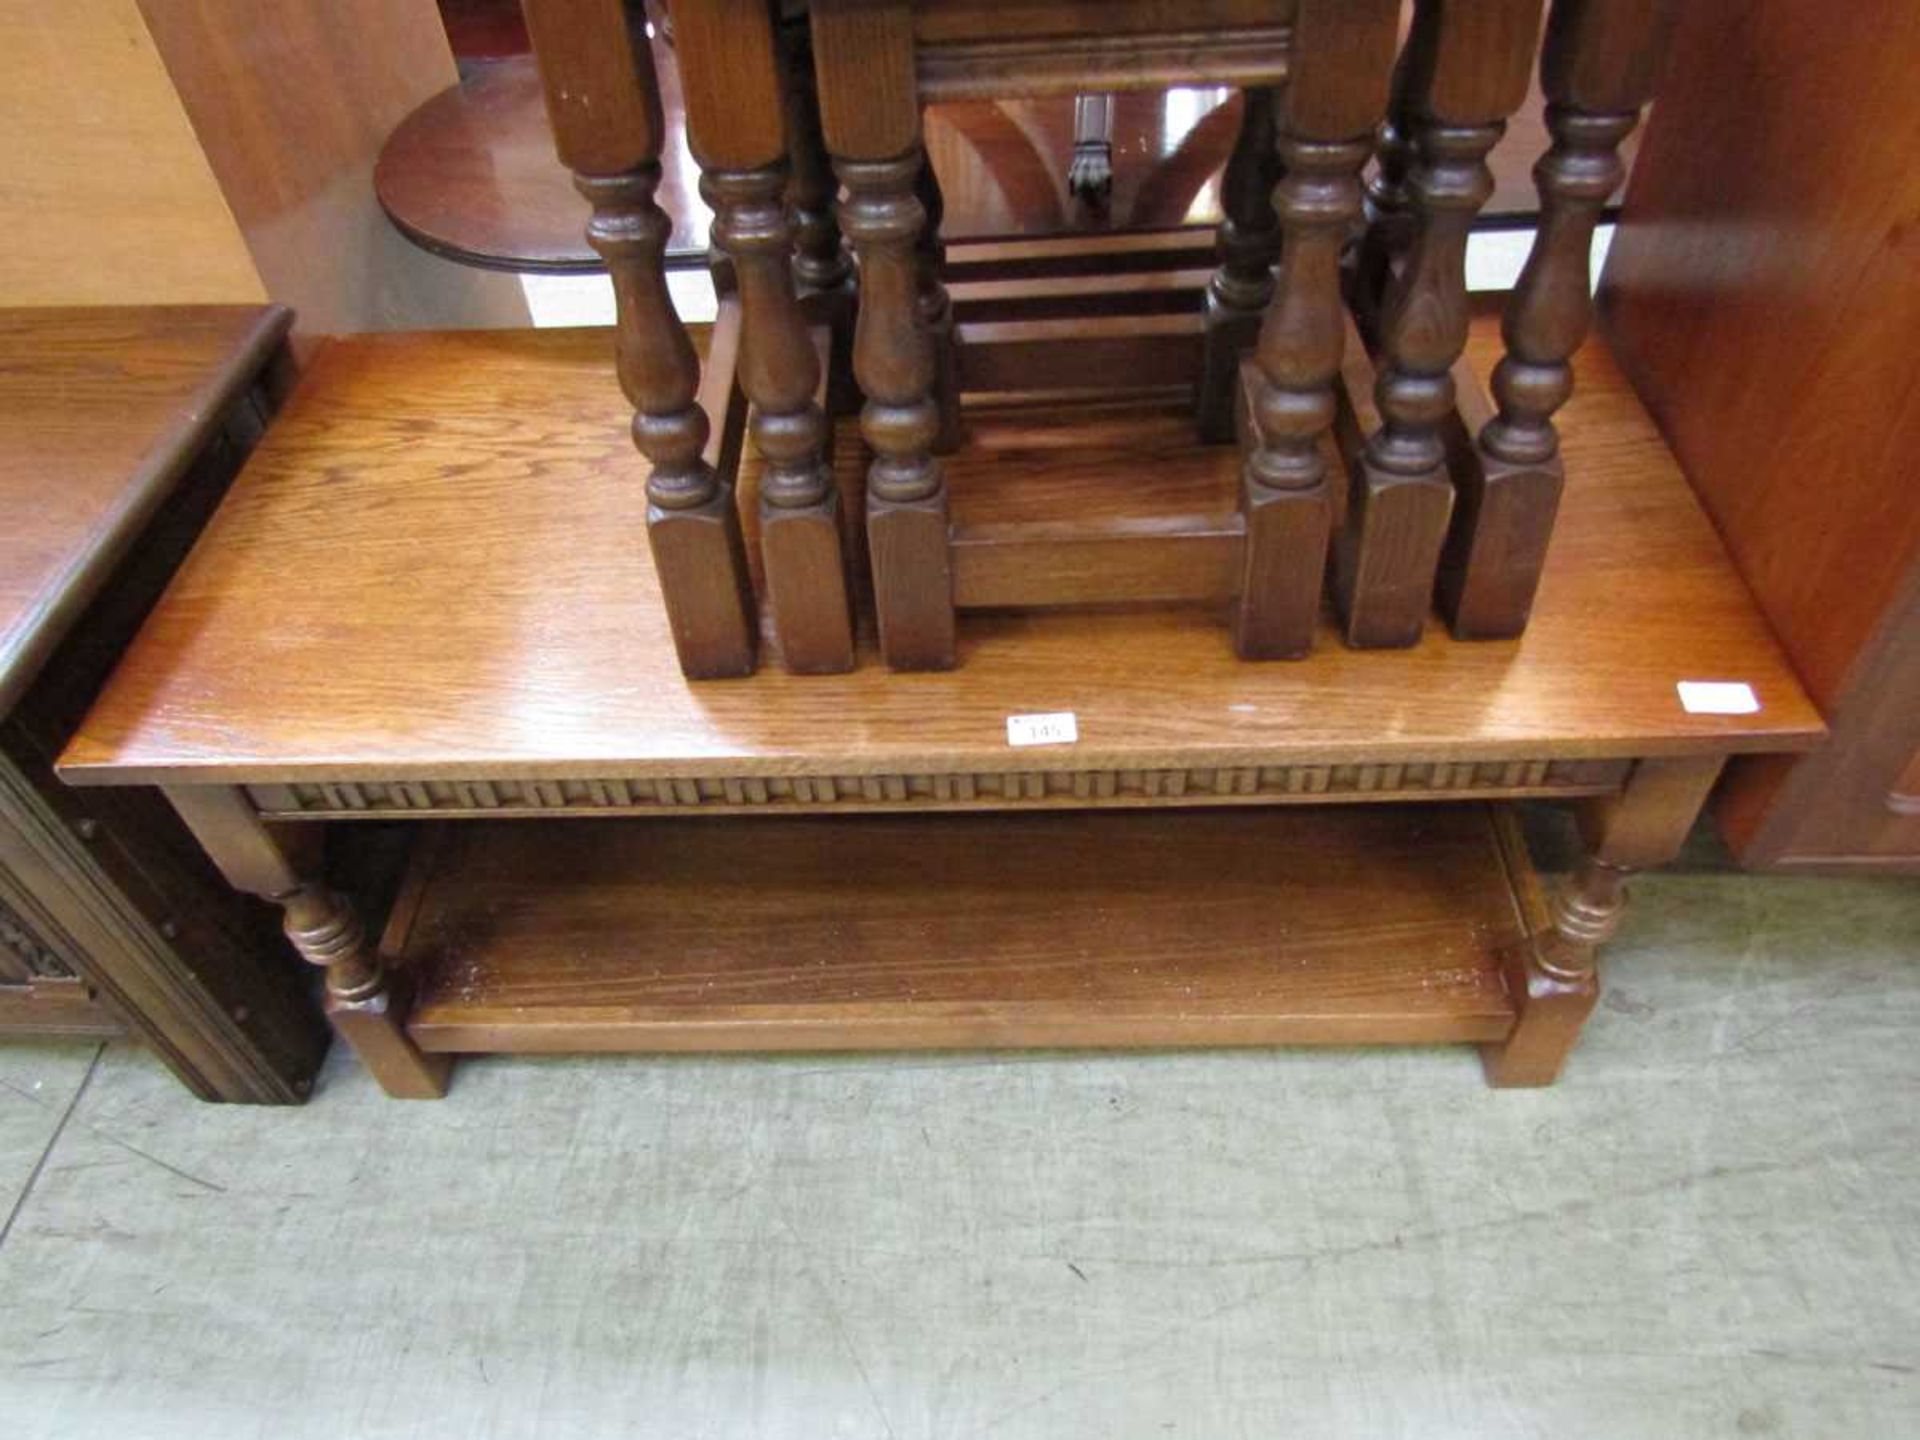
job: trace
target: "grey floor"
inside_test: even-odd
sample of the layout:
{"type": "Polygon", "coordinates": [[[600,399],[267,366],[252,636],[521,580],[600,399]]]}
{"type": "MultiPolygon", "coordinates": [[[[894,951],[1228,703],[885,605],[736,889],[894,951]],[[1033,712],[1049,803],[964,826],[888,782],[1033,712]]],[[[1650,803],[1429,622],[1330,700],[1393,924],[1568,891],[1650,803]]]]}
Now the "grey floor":
{"type": "Polygon", "coordinates": [[[310,1106],[293,1112],[192,1103],[149,1056],[124,1049],[0,1048],[0,1412],[0,1436],[39,1437],[644,1437],[1913,1436],[1920,1422],[1920,884],[1760,879],[1708,872],[1648,878],[1606,969],[1610,990],[1561,1086],[1493,1094],[1468,1051],[474,1062],[443,1104],[392,1104],[339,1055],[310,1106]]]}

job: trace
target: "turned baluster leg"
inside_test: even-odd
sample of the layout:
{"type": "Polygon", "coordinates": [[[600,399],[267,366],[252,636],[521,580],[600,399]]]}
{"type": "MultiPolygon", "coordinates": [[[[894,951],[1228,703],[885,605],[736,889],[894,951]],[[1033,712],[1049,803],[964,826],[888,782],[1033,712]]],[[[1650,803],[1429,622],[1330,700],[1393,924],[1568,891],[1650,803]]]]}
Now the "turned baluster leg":
{"type": "Polygon", "coordinates": [[[851,281],[852,267],[834,210],[838,187],[822,131],[809,31],[803,19],[782,24],[779,37],[784,70],[790,178],[788,197],[796,223],[795,277],[800,285],[814,291],[835,291],[851,281]]]}
{"type": "MultiPolygon", "coordinates": [[[[826,407],[829,418],[853,414],[859,408],[851,373],[852,333],[856,300],[852,259],[844,242],[837,214],[839,185],[823,135],[808,22],[804,15],[780,23],[778,34],[783,71],[790,172],[788,200],[797,224],[793,272],[810,324],[831,326],[826,407]]],[[[863,542],[856,528],[848,525],[848,497],[841,496],[842,535],[850,565],[855,563],[863,542]]]]}
{"type": "Polygon", "coordinates": [[[949,453],[958,448],[963,439],[959,384],[959,355],[957,334],[949,294],[940,278],[945,259],[945,248],[939,236],[944,210],[944,199],[933,164],[924,155],[914,187],[925,217],[918,234],[916,246],[919,280],[919,309],[934,350],[935,369],[933,387],[940,418],[933,449],[938,453],[949,453]]]}
{"type": "Polygon", "coordinates": [[[1272,194],[1280,176],[1275,117],[1279,96],[1273,88],[1262,87],[1243,90],[1241,123],[1220,184],[1223,215],[1216,242],[1221,263],[1210,283],[1206,297],[1202,380],[1197,395],[1197,423],[1201,438],[1212,443],[1231,439],[1240,361],[1257,336],[1259,322],[1274,292],[1273,266],[1279,254],[1280,228],[1272,194]]]}
{"type": "Polygon", "coordinates": [[[838,499],[827,457],[829,426],[817,395],[822,370],[794,284],[794,219],[786,204],[789,164],[780,63],[768,7],[723,0],[678,0],[673,10],[690,148],[703,169],[702,191],[715,211],[715,241],[733,263],[742,315],[740,384],[752,406],[750,434],[762,461],[759,513],[762,560],[775,633],[785,667],[800,674],[846,671],[854,664],[852,612],[838,516],[838,499]]]}
{"type": "Polygon", "coordinates": [[[1282,241],[1280,268],[1252,359],[1242,369],[1238,417],[1245,454],[1241,502],[1247,535],[1234,624],[1235,646],[1243,658],[1283,658],[1308,652],[1318,617],[1331,520],[1331,497],[1323,446],[1336,413],[1332,381],[1339,370],[1345,324],[1339,288],[1339,256],[1347,231],[1361,211],[1360,176],[1384,102],[1396,36],[1397,0],[1302,0],[1295,21],[1295,74],[1281,101],[1279,151],[1284,173],[1276,198],[1282,241]]]}
{"type": "Polygon", "coordinates": [[[263,823],[243,790],[228,786],[168,786],[166,797],[231,885],[275,904],[282,910],[285,934],[301,957],[325,971],[325,1010],[337,1033],[351,1046],[386,1093],[397,1098],[440,1098],[446,1091],[449,1058],[421,1053],[404,1027],[408,997],[403,986],[387,973],[352,904],[324,884],[316,865],[297,861],[293,849],[263,823]]]}
{"type": "Polygon", "coordinates": [[[1473,219],[1493,189],[1486,156],[1504,132],[1506,117],[1522,102],[1539,31],[1540,0],[1490,0],[1464,7],[1419,0],[1394,109],[1408,127],[1414,158],[1406,181],[1416,206],[1412,245],[1389,286],[1379,321],[1375,400],[1382,421],[1357,456],[1356,487],[1337,554],[1336,593],[1349,643],[1365,648],[1416,644],[1433,601],[1434,583],[1453,505],[1453,489],[1447,468],[1446,427],[1456,403],[1451,368],[1464,350],[1469,320],[1465,272],[1465,247],[1473,219]]]}
{"type": "Polygon", "coordinates": [[[872,3],[818,0],[811,12],[826,140],[847,195],[841,218],[859,259],[860,297],[854,347],[854,371],[866,400],[860,428],[874,455],[867,485],[867,534],[881,647],[886,663],[897,669],[937,669],[953,664],[955,631],[946,495],[941,468],[931,453],[942,419],[934,393],[937,353],[922,309],[925,274],[919,240],[928,228],[926,211],[915,191],[924,169],[913,65],[910,6],[903,0],[872,3]]]}
{"type": "Polygon", "coordinates": [[[616,303],[616,357],[620,382],[635,410],[633,440],[652,465],[646,486],[648,537],[681,668],[692,678],[748,675],[755,667],[757,624],[731,477],[717,475],[706,452],[712,426],[696,400],[700,378],[698,358],[665,287],[664,253],[671,222],[655,201],[663,125],[656,79],[639,6],[589,5],[580,0],[526,0],[525,14],[538,57],[557,151],[593,208],[586,234],[609,267],[616,303]],[[632,67],[609,67],[596,58],[608,48],[631,51],[632,67]]]}
{"type": "Polygon", "coordinates": [[[1412,243],[1414,209],[1409,177],[1413,159],[1406,118],[1398,112],[1399,100],[1408,90],[1404,74],[1406,56],[1404,51],[1393,84],[1395,103],[1377,131],[1375,168],[1367,183],[1365,197],[1365,228],[1361,241],[1356,268],[1355,308],[1372,326],[1380,297],[1386,292],[1394,271],[1412,243]]]}
{"type": "Polygon", "coordinates": [[[1491,382],[1498,412],[1480,428],[1476,447],[1461,469],[1461,504],[1442,571],[1440,601],[1454,633],[1461,638],[1501,638],[1520,634],[1529,618],[1565,479],[1553,417],[1573,392],[1571,358],[1586,337],[1591,318],[1590,250],[1602,209],[1625,175],[1618,151],[1650,96],[1667,7],[1661,0],[1559,0],[1552,9],[1541,63],[1551,147],[1534,169],[1542,217],[1530,255],[1503,317],[1504,355],[1491,382]]]}
{"type": "Polygon", "coordinates": [[[1516,1027],[1506,1041],[1482,1049],[1489,1080],[1499,1086],[1542,1086],[1556,1079],[1599,995],[1595,950],[1617,931],[1626,906],[1626,882],[1634,872],[1664,865],[1678,855],[1722,768],[1719,756],[1639,761],[1620,794],[1584,803],[1579,813],[1585,853],[1577,868],[1548,896],[1545,926],[1504,956],[1510,990],[1520,1008],[1516,1027]]]}
{"type": "Polygon", "coordinates": [[[882,655],[894,669],[939,669],[953,664],[955,631],[946,496],[941,469],[931,450],[939,432],[940,412],[933,394],[936,352],[920,312],[915,240],[925,215],[912,190],[921,157],[910,151],[887,161],[840,160],[838,169],[848,194],[843,217],[860,259],[862,290],[854,344],[854,372],[866,399],[861,420],[862,433],[874,455],[867,483],[867,532],[882,655]]]}

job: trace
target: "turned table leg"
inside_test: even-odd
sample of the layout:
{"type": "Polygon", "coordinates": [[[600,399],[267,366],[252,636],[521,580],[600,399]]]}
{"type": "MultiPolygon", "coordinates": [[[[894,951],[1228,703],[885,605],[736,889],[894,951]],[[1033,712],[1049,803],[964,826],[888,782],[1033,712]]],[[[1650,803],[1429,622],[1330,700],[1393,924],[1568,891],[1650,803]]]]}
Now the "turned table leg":
{"type": "Polygon", "coordinates": [[[731,476],[716,473],[709,456],[710,420],[698,402],[699,359],[667,291],[663,257],[671,223],[655,199],[664,126],[657,82],[638,7],[593,5],[584,0],[526,0],[524,10],[540,68],[557,153],[592,206],[587,239],[607,263],[616,303],[616,358],[620,382],[634,409],[633,442],[651,463],[646,485],[648,538],[681,669],[693,679],[749,675],[756,664],[757,619],[731,476]],[[631,63],[614,67],[602,62],[606,53],[630,53],[631,63]]]}
{"type": "Polygon", "coordinates": [[[760,542],[768,598],[783,663],[796,673],[835,673],[854,668],[853,612],[839,518],[839,500],[828,458],[830,426],[818,397],[821,367],[794,279],[795,218],[788,204],[790,161],[781,62],[769,7],[714,0],[677,0],[674,15],[689,146],[702,168],[702,191],[716,213],[714,240],[731,260],[741,307],[740,385],[752,405],[750,434],[764,465],[760,479],[760,542]]]}
{"type": "Polygon", "coordinates": [[[1295,26],[1296,69],[1279,108],[1279,155],[1285,172],[1275,197],[1282,237],[1281,263],[1252,358],[1243,369],[1240,421],[1244,456],[1241,502],[1246,537],[1234,619],[1235,649],[1246,659],[1298,657],[1309,652],[1319,615],[1333,505],[1324,448],[1337,411],[1332,381],[1340,369],[1345,325],[1338,264],[1348,230],[1361,213],[1360,178],[1385,101],[1399,15],[1397,0],[1301,0],[1295,26]]]}
{"type": "Polygon", "coordinates": [[[964,440],[959,387],[959,343],[950,296],[941,278],[946,252],[939,233],[944,213],[944,196],[931,162],[923,153],[915,190],[925,216],[916,243],[919,280],[919,310],[935,351],[934,394],[941,419],[933,447],[936,453],[952,453],[964,440]]]}
{"type": "Polygon", "coordinates": [[[838,186],[822,130],[810,34],[804,19],[783,22],[778,36],[785,84],[784,95],[791,179],[788,194],[795,218],[796,238],[793,265],[796,280],[806,290],[832,293],[846,287],[854,274],[835,211],[838,186]]]}
{"type": "Polygon", "coordinates": [[[1496,1087],[1540,1086],[1554,1082],[1599,995],[1595,950],[1618,930],[1627,901],[1626,881],[1634,872],[1666,864],[1678,854],[1722,768],[1720,756],[1639,761],[1620,794],[1585,802],[1578,814],[1585,853],[1577,867],[1547,898],[1548,926],[1506,953],[1508,983],[1520,1010],[1516,1028],[1504,1042],[1483,1047],[1487,1075],[1496,1087]]]}
{"type": "Polygon", "coordinates": [[[1231,440],[1240,361],[1256,337],[1260,320],[1274,292],[1273,267],[1280,251],[1280,228],[1273,193],[1280,177],[1276,127],[1277,91],[1270,86],[1243,90],[1240,126],[1221,181],[1222,219],[1215,242],[1220,262],[1205,295],[1203,366],[1197,397],[1197,426],[1203,441],[1222,442],[1231,440]]]}
{"type": "Polygon", "coordinates": [[[1650,97],[1668,9],[1667,0],[1555,0],[1540,63],[1551,147],[1533,171],[1541,202],[1541,224],[1502,321],[1506,351],[1491,380],[1499,411],[1481,427],[1460,479],[1461,503],[1441,572],[1441,607],[1458,639],[1503,638],[1521,634],[1531,612],[1565,478],[1553,416],[1573,394],[1572,357],[1586,337],[1592,313],[1589,251],[1603,208],[1625,176],[1618,150],[1650,97]]]}
{"type": "Polygon", "coordinates": [[[1524,98],[1540,26],[1540,0],[1484,0],[1465,8],[1420,0],[1397,78],[1393,128],[1412,149],[1406,183],[1414,208],[1411,246],[1387,290],[1379,319],[1376,401],[1382,422],[1355,459],[1355,488],[1337,555],[1335,590],[1348,643],[1357,647],[1396,647],[1417,644],[1429,609],[1455,497],[1447,466],[1446,425],[1456,403],[1452,368],[1464,349],[1470,322],[1464,257],[1472,220],[1494,188],[1485,157],[1504,132],[1506,119],[1524,98]]]}
{"type": "Polygon", "coordinates": [[[859,303],[853,354],[854,372],[865,399],[860,430],[874,456],[868,474],[866,520],[880,648],[888,666],[900,670],[941,669],[955,663],[955,628],[947,501],[943,470],[932,452],[944,426],[936,389],[939,363],[925,307],[947,308],[920,244],[929,219],[920,194],[926,183],[914,71],[910,6],[903,0],[858,5],[822,0],[810,11],[826,141],[847,194],[841,218],[859,261],[859,303]]]}
{"type": "Polygon", "coordinates": [[[164,789],[168,800],[230,884],[280,907],[286,936],[303,959],[325,970],[327,1017],[390,1097],[415,1099],[440,1098],[446,1092],[449,1058],[421,1053],[405,1030],[406,993],[385,969],[352,903],[326,886],[316,863],[304,862],[260,818],[243,790],[229,786],[175,786],[164,789]]]}

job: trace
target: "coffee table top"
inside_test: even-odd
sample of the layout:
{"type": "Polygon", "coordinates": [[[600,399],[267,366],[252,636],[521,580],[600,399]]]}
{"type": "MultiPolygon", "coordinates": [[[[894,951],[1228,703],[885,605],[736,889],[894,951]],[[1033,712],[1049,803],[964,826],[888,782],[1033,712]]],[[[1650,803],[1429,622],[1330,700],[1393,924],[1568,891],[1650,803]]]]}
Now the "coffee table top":
{"type": "MultiPolygon", "coordinates": [[[[334,342],[322,351],[68,749],[61,772],[74,782],[291,783],[298,781],[675,774],[720,762],[733,774],[896,773],[924,766],[1006,771],[1056,768],[1622,757],[1795,750],[1815,742],[1824,728],[1658,433],[1600,342],[1579,357],[1579,390],[1563,415],[1569,486],[1531,629],[1519,641],[1456,643],[1436,621],[1413,651],[1349,651],[1329,628],[1309,660],[1252,665],[1235,659],[1220,617],[1190,610],[970,614],[962,619],[959,667],[950,673],[893,675],[868,650],[847,676],[789,677],[770,656],[752,679],[690,683],[679,674],[645,541],[641,462],[631,449],[605,331],[387,335],[334,342]],[[1078,745],[1009,749],[1007,716],[1061,710],[1078,715],[1078,745]],[[1684,680],[1746,682],[1760,700],[1754,714],[1691,714],[1675,689],[1684,680]]],[[[1497,316],[1479,316],[1468,354],[1484,375],[1499,356],[1497,316]]],[[[841,464],[860,465],[857,444],[841,445],[841,464]]]]}
{"type": "Polygon", "coordinates": [[[291,312],[272,306],[197,307],[0,309],[0,507],[6,519],[0,542],[0,713],[9,710],[169,492],[239,390],[247,384],[287,331],[291,312]]]}

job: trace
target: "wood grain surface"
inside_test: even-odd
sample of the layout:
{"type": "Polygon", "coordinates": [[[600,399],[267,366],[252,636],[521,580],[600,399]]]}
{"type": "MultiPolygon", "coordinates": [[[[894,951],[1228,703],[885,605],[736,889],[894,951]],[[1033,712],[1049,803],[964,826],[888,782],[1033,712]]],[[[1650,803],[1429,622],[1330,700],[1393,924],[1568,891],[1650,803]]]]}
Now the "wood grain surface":
{"type": "Polygon", "coordinates": [[[238,306],[0,310],[0,511],[7,519],[0,545],[0,714],[7,710],[116,564],[240,391],[250,384],[289,326],[290,314],[277,306],[238,306]]]}
{"type": "MultiPolygon", "coordinates": [[[[1363,759],[1532,759],[1791,750],[1813,743],[1823,727],[1651,423],[1600,343],[1585,348],[1563,427],[1569,486],[1530,628],[1519,641],[1457,643],[1434,626],[1410,652],[1352,652],[1326,627],[1310,661],[1251,665],[1234,659],[1222,617],[1202,609],[997,613],[963,618],[953,673],[893,676],[867,650],[849,675],[797,677],[767,666],[749,680],[690,683],[679,674],[642,535],[641,475],[601,331],[369,337],[325,348],[63,759],[76,782],[190,782],[679,773],[715,761],[742,775],[1252,765],[1363,759]],[[1682,679],[1740,680],[1755,687],[1761,709],[1745,717],[1688,714],[1674,690],[1682,679]],[[1077,746],[1012,750],[1005,744],[1007,715],[1061,710],[1079,714],[1077,746]]],[[[1501,353],[1496,315],[1478,315],[1467,356],[1483,378],[1501,353]]],[[[843,487],[855,486],[864,457],[844,444],[836,451],[843,487]]],[[[1116,454],[1112,481],[1127,488],[1126,457],[1116,454]]]]}
{"type": "Polygon", "coordinates": [[[701,825],[654,821],[444,826],[384,945],[423,976],[408,1029],[426,1050],[799,1049],[1482,1041],[1504,1037],[1514,1018],[1495,952],[1521,939],[1520,917],[1487,806],[1329,811],[763,820],[701,825]]]}
{"type": "Polygon", "coordinates": [[[1896,801],[1914,787],[1900,776],[1920,758],[1920,507],[1914,457],[1920,446],[1920,374],[1913,340],[1920,324],[1920,173],[1909,160],[1920,141],[1920,111],[1908,61],[1920,41],[1920,10],[1896,0],[1858,6],[1847,25],[1814,27],[1786,0],[1763,0],[1722,15],[1720,7],[1678,6],[1670,82],[1657,103],[1601,289],[1602,316],[1753,592],[1833,726],[1836,742],[1804,764],[1735,767],[1719,814],[1746,863],[1920,868],[1920,818],[1896,801]]]}
{"type": "MultiPolygon", "coordinates": [[[[556,162],[554,139],[543,105],[539,72],[529,56],[476,66],[467,80],[444,89],[409,114],[383,145],[374,172],[375,193],[390,219],[414,242],[433,252],[471,265],[537,272],[591,271],[604,266],[584,238],[588,207],[572,186],[570,173],[556,162]]],[[[683,262],[704,258],[711,213],[697,193],[697,172],[685,150],[676,68],[656,55],[656,73],[675,118],[660,199],[676,225],[668,250],[683,262]]]]}

